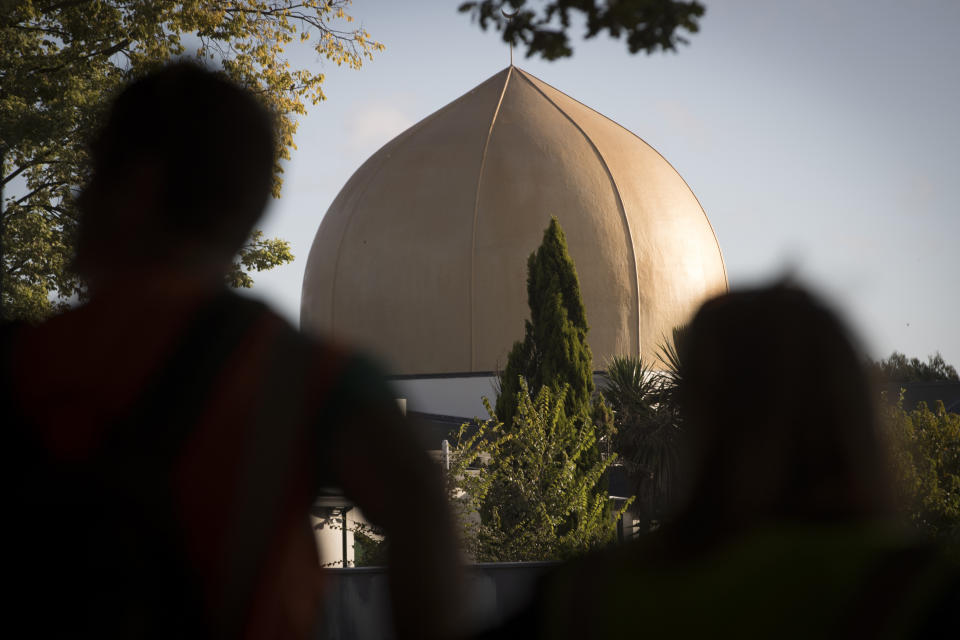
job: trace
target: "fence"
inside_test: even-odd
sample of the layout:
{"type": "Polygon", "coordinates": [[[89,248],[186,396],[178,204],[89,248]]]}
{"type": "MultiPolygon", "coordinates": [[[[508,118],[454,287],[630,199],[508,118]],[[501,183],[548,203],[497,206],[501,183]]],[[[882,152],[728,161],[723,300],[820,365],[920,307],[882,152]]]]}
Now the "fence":
{"type": "MultiPolygon", "coordinates": [[[[380,567],[329,569],[330,581],[318,638],[324,640],[389,640],[393,638],[390,629],[391,612],[386,568],[380,567]]],[[[557,563],[549,562],[526,562],[522,563],[484,563],[467,566],[466,573],[464,633],[472,633],[500,622],[521,608],[529,600],[538,577],[557,563]]]]}

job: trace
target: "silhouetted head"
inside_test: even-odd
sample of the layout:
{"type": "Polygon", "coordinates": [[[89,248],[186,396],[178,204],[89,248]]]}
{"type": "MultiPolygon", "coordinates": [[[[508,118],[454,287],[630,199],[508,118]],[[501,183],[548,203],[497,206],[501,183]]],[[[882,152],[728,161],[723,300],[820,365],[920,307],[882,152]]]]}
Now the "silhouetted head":
{"type": "Polygon", "coordinates": [[[735,529],[764,520],[795,520],[818,521],[872,518],[885,514],[888,504],[885,452],[877,427],[873,395],[861,356],[837,316],[804,290],[788,284],[726,294],[705,303],[696,315],[680,345],[681,379],[680,399],[689,441],[687,464],[694,470],[685,519],[706,525],[735,529]]]}
{"type": "Polygon", "coordinates": [[[78,243],[77,267],[85,276],[139,265],[172,262],[228,264],[264,210],[271,188],[275,148],[273,117],[253,95],[222,76],[191,63],[179,62],[140,78],[128,85],[113,102],[103,127],[91,145],[92,176],[79,201],[81,212],[78,243]]]}

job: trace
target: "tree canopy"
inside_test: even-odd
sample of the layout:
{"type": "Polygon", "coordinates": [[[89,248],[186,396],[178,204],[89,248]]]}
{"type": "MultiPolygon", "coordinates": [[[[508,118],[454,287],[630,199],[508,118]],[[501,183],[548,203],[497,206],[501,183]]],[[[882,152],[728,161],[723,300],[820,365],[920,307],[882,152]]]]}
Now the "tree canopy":
{"type": "Polygon", "coordinates": [[[923,401],[912,411],[905,410],[901,398],[897,403],[882,403],[883,418],[892,444],[892,460],[897,481],[896,488],[905,517],[922,533],[934,539],[957,542],[960,538],[960,414],[947,412],[941,401],[931,410],[923,401]]]}
{"type": "MultiPolygon", "coordinates": [[[[129,80],[186,53],[220,66],[226,75],[255,92],[277,115],[279,143],[275,171],[274,196],[280,195],[281,160],[290,158],[298,116],[306,113],[306,104],[322,101],[324,74],[292,66],[285,53],[291,42],[310,47],[328,62],[356,68],[382,48],[345,11],[351,0],[180,0],[173,2],[142,2],[138,0],[27,0],[0,4],[0,222],[0,317],[40,318],[83,288],[69,267],[77,221],[73,195],[86,179],[89,165],[85,145],[95,131],[109,98],[129,80]]],[[[293,260],[287,242],[255,235],[239,255],[228,281],[235,286],[251,286],[249,271],[266,269],[293,260]]]]}
{"type": "Polygon", "coordinates": [[[534,395],[545,385],[557,391],[565,386],[570,387],[565,394],[565,409],[568,416],[588,415],[592,410],[592,397],[594,390],[591,350],[586,341],[588,326],[575,266],[568,252],[564,233],[556,218],[552,218],[544,234],[542,244],[528,259],[527,289],[530,319],[525,321],[525,340],[516,342],[509,353],[507,364],[501,375],[501,387],[496,406],[496,416],[507,425],[511,425],[516,411],[518,394],[521,389],[519,379],[523,377],[534,395]]]}
{"type": "Polygon", "coordinates": [[[940,353],[928,356],[927,362],[923,362],[916,357],[908,358],[902,353],[895,351],[887,358],[873,364],[873,368],[880,379],[885,382],[896,383],[929,382],[939,381],[960,382],[960,377],[953,366],[945,362],[940,353]]]}
{"type": "Polygon", "coordinates": [[[554,217],[544,232],[542,244],[528,259],[527,291],[531,317],[526,323],[525,339],[514,344],[501,377],[496,412],[484,398],[491,419],[461,428],[454,452],[454,463],[448,474],[451,497],[460,509],[468,550],[476,560],[507,561],[563,559],[606,544],[615,532],[616,520],[611,514],[605,473],[616,456],[601,457],[598,444],[612,426],[612,417],[602,397],[594,397],[591,350],[586,342],[588,327],[576,272],[559,222],[554,217]]]}
{"type": "Polygon", "coordinates": [[[552,0],[541,7],[531,8],[529,0],[471,0],[460,4],[459,11],[467,13],[485,30],[491,25],[502,34],[503,42],[525,45],[527,57],[538,55],[548,60],[571,56],[573,52],[568,33],[577,17],[585,22],[585,38],[591,38],[605,31],[615,38],[625,37],[629,53],[671,51],[688,42],[679,32],[696,33],[699,29],[699,20],[706,10],[701,2],[670,0],[621,0],[614,2],[599,0],[552,0]]]}

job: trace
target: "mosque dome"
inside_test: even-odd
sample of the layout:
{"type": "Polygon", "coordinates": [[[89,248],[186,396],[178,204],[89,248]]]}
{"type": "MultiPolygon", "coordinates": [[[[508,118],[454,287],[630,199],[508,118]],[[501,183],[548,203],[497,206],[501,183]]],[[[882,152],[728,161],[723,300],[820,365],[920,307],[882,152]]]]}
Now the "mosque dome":
{"type": "Polygon", "coordinates": [[[598,370],[615,355],[639,355],[654,364],[659,347],[705,298],[727,290],[725,267],[713,229],[694,194],[673,167],[641,138],[521,69],[510,66],[397,136],[374,154],[354,173],[327,210],[314,240],[305,269],[301,306],[301,327],[358,345],[382,359],[393,375],[467,374],[494,371],[504,366],[509,348],[525,334],[527,258],[539,245],[552,215],[561,222],[578,274],[590,329],[588,338],[598,370]]]}

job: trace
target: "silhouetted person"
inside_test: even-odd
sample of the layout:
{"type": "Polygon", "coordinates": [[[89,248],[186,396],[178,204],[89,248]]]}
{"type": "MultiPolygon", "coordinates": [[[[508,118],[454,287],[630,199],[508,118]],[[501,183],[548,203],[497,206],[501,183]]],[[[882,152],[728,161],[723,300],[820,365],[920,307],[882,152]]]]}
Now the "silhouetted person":
{"type": "Polygon", "coordinates": [[[875,400],[860,355],[836,315],[797,286],[782,285],[722,295],[702,305],[680,343],[681,381],[679,392],[686,446],[680,458],[686,498],[668,525],[627,545],[567,566],[546,581],[535,604],[501,633],[500,637],[591,638],[655,637],[913,637],[958,632],[958,573],[939,551],[915,540],[893,522],[888,462],[874,409],[875,400]]]}
{"type": "Polygon", "coordinates": [[[408,638],[441,637],[450,630],[457,553],[438,471],[413,438],[380,374],[365,359],[346,349],[302,336],[264,306],[229,293],[223,283],[233,258],[264,209],[272,184],[275,145],[273,119],[254,97],[217,74],[180,62],[133,82],[118,96],[92,149],[92,175],[81,197],[76,266],[89,285],[89,302],[39,325],[4,329],[1,412],[4,432],[7,547],[5,627],[28,623],[28,637],[306,637],[314,629],[323,582],[307,512],[320,485],[336,484],[389,536],[393,607],[399,633],[408,638]]]}

